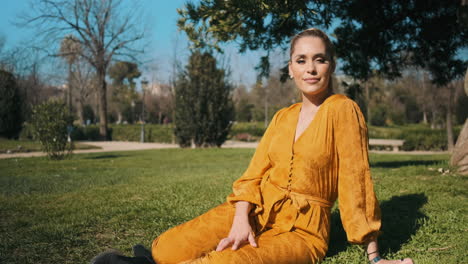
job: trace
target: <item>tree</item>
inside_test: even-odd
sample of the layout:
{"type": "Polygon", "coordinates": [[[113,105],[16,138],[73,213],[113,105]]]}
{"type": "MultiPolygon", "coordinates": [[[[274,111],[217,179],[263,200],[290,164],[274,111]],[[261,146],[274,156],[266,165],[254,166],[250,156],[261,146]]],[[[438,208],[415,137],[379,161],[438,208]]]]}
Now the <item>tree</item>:
{"type": "Polygon", "coordinates": [[[89,109],[85,109],[86,105],[88,108],[90,103],[89,101],[96,92],[96,75],[93,68],[87,61],[82,58],[78,58],[74,65],[73,76],[71,85],[73,88],[73,96],[76,107],[76,110],[80,124],[85,124],[86,120],[94,120],[94,113],[92,119],[86,118],[87,115],[86,110],[89,114],[89,109]]]}
{"type": "Polygon", "coordinates": [[[116,104],[117,119],[117,123],[120,123],[122,119],[122,111],[130,106],[132,101],[135,101],[136,97],[136,93],[135,89],[136,85],[134,80],[142,75],[138,68],[138,65],[135,63],[124,61],[118,61],[112,65],[109,69],[109,77],[113,80],[111,97],[113,102],[116,104]]]}
{"type": "Polygon", "coordinates": [[[31,24],[37,26],[44,38],[52,38],[73,32],[77,38],[72,41],[77,41],[82,48],[78,55],[86,59],[95,68],[99,98],[99,110],[100,132],[101,137],[108,138],[107,123],[107,91],[106,74],[111,61],[116,56],[124,56],[135,59],[134,55],[138,52],[133,46],[136,42],[144,37],[144,33],[137,28],[134,20],[141,16],[131,13],[138,9],[131,7],[122,7],[122,1],[116,0],[65,0],[61,1],[43,0],[36,0],[32,6],[35,13],[26,19],[26,24],[31,24]]]}
{"type": "MultiPolygon", "coordinates": [[[[380,0],[288,1],[269,1],[265,0],[239,1],[205,0],[196,5],[188,4],[180,11],[179,28],[185,31],[191,40],[198,44],[206,44],[212,38],[215,47],[220,42],[235,41],[240,43],[240,51],[264,49],[268,52],[277,47],[283,47],[294,33],[312,26],[318,27],[323,26],[327,27],[332,19],[339,19],[340,23],[334,31],[337,54],[342,63],[341,69],[355,79],[364,83],[365,98],[369,101],[369,88],[366,81],[376,73],[391,78],[399,77],[402,70],[409,66],[416,66],[429,71],[432,82],[440,87],[448,85],[451,81],[462,77],[468,63],[456,57],[457,52],[468,46],[468,27],[457,20],[457,17],[466,18],[461,11],[459,0],[438,1],[404,0],[380,0]]],[[[261,57],[260,76],[269,72],[268,57],[261,57]]],[[[446,116],[451,117],[453,96],[449,96],[446,116]]],[[[450,142],[451,128],[451,119],[447,118],[447,127],[449,146],[454,144],[450,142]]]]}
{"type": "Polygon", "coordinates": [[[338,0],[333,3],[336,15],[342,22],[334,31],[336,38],[337,54],[344,63],[342,70],[347,74],[359,80],[368,80],[374,70],[391,78],[400,77],[402,70],[409,66],[419,67],[429,72],[432,83],[440,87],[448,86],[449,95],[446,101],[446,122],[449,150],[453,149],[452,111],[454,98],[453,94],[454,90],[450,84],[454,80],[462,77],[468,63],[456,57],[459,51],[468,45],[468,27],[461,25],[457,19],[457,12],[461,6],[458,0],[437,1],[401,0],[356,0],[352,1],[338,0]]]}
{"type": "Polygon", "coordinates": [[[227,81],[227,77],[225,71],[217,67],[216,60],[211,53],[197,50],[192,52],[184,72],[180,73],[176,81],[175,90],[175,134],[181,147],[189,147],[192,143],[197,147],[221,146],[226,139],[231,126],[231,122],[234,118],[233,105],[231,99],[231,86],[227,81]]]}
{"type": "Polygon", "coordinates": [[[1,70],[0,71],[0,94],[2,95],[0,98],[0,136],[11,138],[17,138],[20,131],[22,127],[21,104],[21,100],[18,88],[14,77],[11,73],[1,70]]]}
{"type": "Polygon", "coordinates": [[[235,0],[231,1],[219,0],[202,0],[199,4],[186,3],[185,7],[178,10],[180,17],[178,21],[178,28],[186,32],[194,47],[210,46],[218,50],[222,50],[219,44],[234,41],[239,42],[239,51],[244,52],[248,50],[264,50],[267,54],[261,57],[257,68],[261,77],[268,77],[270,71],[269,52],[278,47],[286,49],[290,37],[296,32],[312,26],[319,27],[327,27],[331,24],[332,13],[326,1],[312,0],[294,0],[286,1],[264,0],[235,0]]]}
{"type": "Polygon", "coordinates": [[[68,35],[61,41],[60,49],[59,53],[68,64],[68,84],[67,103],[69,108],[69,112],[72,113],[72,103],[73,75],[73,71],[72,67],[77,60],[78,56],[81,52],[81,46],[78,39],[72,35],[68,35]]]}

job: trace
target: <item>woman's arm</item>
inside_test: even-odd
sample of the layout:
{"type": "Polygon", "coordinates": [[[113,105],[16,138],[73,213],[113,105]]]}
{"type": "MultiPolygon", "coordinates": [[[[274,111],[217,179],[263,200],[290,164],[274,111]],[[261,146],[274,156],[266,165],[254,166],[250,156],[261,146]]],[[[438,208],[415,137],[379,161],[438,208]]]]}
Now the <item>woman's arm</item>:
{"type": "Polygon", "coordinates": [[[251,227],[249,220],[249,213],[252,209],[252,205],[248,202],[244,201],[240,201],[236,202],[236,209],[234,217],[232,226],[228,236],[220,241],[215,251],[221,251],[228,247],[232,245],[232,250],[238,250],[239,246],[247,242],[253,247],[257,247],[255,240],[255,235],[251,227]]]}

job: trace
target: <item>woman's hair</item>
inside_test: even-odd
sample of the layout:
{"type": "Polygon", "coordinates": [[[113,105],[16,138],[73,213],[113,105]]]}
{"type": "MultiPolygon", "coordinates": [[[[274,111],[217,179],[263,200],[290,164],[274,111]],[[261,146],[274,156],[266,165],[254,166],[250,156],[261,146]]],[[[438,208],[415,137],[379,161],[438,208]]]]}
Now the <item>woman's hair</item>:
{"type": "Polygon", "coordinates": [[[297,34],[291,39],[290,46],[290,61],[291,59],[292,53],[293,55],[295,45],[298,40],[303,37],[316,37],[321,39],[324,43],[326,48],[326,52],[329,57],[330,61],[334,68],[335,64],[335,53],[334,46],[328,36],[324,32],[319,29],[315,28],[309,28],[297,34]]]}

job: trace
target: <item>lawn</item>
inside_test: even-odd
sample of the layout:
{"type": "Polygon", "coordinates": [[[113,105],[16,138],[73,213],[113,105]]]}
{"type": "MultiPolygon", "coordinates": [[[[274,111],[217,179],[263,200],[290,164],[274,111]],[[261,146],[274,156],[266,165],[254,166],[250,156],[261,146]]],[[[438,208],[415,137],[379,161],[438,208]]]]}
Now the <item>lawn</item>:
{"type": "MultiPolygon", "coordinates": [[[[248,149],[167,149],[157,150],[73,155],[71,159],[60,161],[50,161],[44,157],[0,160],[0,264],[19,263],[23,264],[60,263],[87,263],[97,253],[110,248],[116,248],[130,255],[132,245],[139,243],[149,246],[154,238],[164,230],[188,220],[223,202],[230,191],[231,184],[245,169],[254,150],[248,149]]],[[[380,240],[381,248],[385,256],[399,258],[410,255],[418,264],[447,263],[468,263],[466,253],[468,249],[467,228],[467,177],[450,172],[443,174],[437,171],[438,168],[448,168],[446,155],[371,155],[372,171],[383,214],[383,235],[380,240]]],[[[328,256],[323,263],[365,263],[362,248],[347,244],[340,223],[338,212],[335,207],[333,214],[332,236],[328,256]]]]}
{"type": "MultiPolygon", "coordinates": [[[[31,140],[11,140],[0,137],[0,154],[3,153],[13,153],[32,152],[41,151],[41,146],[40,142],[31,140]]],[[[95,149],[100,147],[98,147],[81,143],[75,143],[74,146],[75,149],[95,149]]]]}

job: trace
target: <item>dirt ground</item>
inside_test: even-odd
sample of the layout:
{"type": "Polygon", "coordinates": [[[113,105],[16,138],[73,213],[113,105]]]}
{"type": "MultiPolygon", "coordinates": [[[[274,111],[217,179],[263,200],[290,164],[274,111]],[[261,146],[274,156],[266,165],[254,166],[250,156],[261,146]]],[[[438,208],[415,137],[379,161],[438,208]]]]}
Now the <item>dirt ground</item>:
{"type": "MultiPolygon", "coordinates": [[[[125,151],[140,150],[153,149],[176,148],[180,147],[176,144],[156,143],[124,142],[126,141],[80,141],[79,143],[95,146],[101,149],[95,149],[77,150],[73,151],[74,154],[87,153],[109,152],[116,151],[125,151]]],[[[229,141],[228,139],[222,147],[223,148],[256,148],[258,142],[249,142],[229,141]]],[[[45,156],[46,154],[42,152],[29,152],[25,153],[0,154],[0,159],[12,158],[25,157],[32,157],[45,156]]]]}

